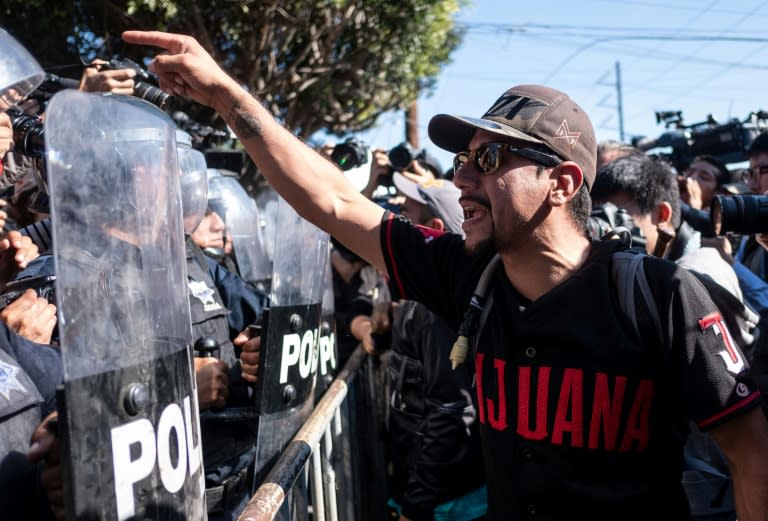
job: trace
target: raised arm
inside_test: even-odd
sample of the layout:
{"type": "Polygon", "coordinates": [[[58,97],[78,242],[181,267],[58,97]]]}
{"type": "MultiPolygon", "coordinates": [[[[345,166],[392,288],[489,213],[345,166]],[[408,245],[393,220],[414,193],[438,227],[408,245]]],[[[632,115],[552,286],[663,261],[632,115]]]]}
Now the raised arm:
{"type": "Polygon", "coordinates": [[[158,32],[127,31],[122,35],[125,42],[160,47],[166,51],[156,57],[148,68],[158,76],[161,88],[175,95],[186,96],[217,111],[235,132],[250,156],[272,186],[301,216],[338,239],[350,249],[380,269],[386,269],[379,241],[379,230],[383,209],[360,194],[333,163],[303,143],[278,123],[260,103],[243,89],[233,78],[226,74],[194,38],[188,36],[158,32]]]}

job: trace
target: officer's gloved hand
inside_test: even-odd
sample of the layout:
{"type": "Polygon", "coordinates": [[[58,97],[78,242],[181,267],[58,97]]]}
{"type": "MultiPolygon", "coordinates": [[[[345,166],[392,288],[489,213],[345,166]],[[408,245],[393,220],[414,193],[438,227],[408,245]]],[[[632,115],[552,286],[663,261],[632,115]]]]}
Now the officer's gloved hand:
{"type": "Polygon", "coordinates": [[[246,328],[233,340],[233,344],[241,349],[240,358],[240,363],[242,370],[241,376],[247,383],[254,383],[257,381],[259,362],[259,357],[261,338],[258,330],[250,328],[246,328]]]}
{"type": "Polygon", "coordinates": [[[221,360],[213,357],[195,357],[194,361],[195,373],[199,406],[200,410],[212,408],[220,408],[226,406],[226,400],[229,394],[229,379],[227,374],[228,368],[227,364],[221,360]]]}
{"type": "Polygon", "coordinates": [[[40,476],[41,483],[45,491],[56,521],[65,521],[63,482],[58,439],[56,426],[58,421],[57,412],[53,412],[41,422],[32,435],[30,447],[27,454],[27,459],[30,463],[45,462],[45,468],[40,476]]]}

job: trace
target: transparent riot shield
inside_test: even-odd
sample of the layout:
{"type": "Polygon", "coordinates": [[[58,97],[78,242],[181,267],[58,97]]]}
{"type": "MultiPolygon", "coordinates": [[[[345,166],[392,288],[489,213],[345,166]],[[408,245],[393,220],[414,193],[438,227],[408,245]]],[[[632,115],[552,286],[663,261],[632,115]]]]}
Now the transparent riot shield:
{"type": "Polygon", "coordinates": [[[226,232],[232,241],[233,255],[239,273],[242,278],[267,293],[269,290],[268,283],[272,275],[272,264],[266,250],[265,240],[261,232],[259,211],[255,202],[235,178],[221,175],[214,169],[209,169],[208,190],[208,209],[216,211],[224,221],[226,228],[226,232]]]}
{"type": "Polygon", "coordinates": [[[274,246],[276,242],[278,201],[280,197],[272,187],[267,185],[260,188],[255,195],[255,198],[260,217],[259,224],[260,232],[265,241],[265,247],[268,259],[272,262],[274,258],[274,246]]]}
{"type": "Polygon", "coordinates": [[[331,262],[326,263],[321,311],[320,335],[318,345],[318,380],[316,392],[316,399],[320,398],[330,385],[336,375],[338,367],[338,354],[336,342],[336,328],[334,294],[332,267],[331,262]]]}
{"type": "Polygon", "coordinates": [[[257,486],[276,458],[311,413],[314,403],[314,392],[318,363],[318,344],[322,303],[328,259],[328,235],[300,217],[284,200],[279,198],[275,223],[277,228],[274,250],[274,269],[271,284],[270,303],[263,322],[260,374],[255,388],[257,407],[260,411],[256,464],[257,486]]]}
{"type": "Polygon", "coordinates": [[[206,518],[197,399],[191,360],[191,338],[176,147],[175,126],[168,116],[147,102],[131,96],[100,95],[68,90],[55,94],[48,107],[45,128],[54,247],[60,340],[65,380],[59,399],[67,520],[202,520],[206,518]]]}
{"type": "Polygon", "coordinates": [[[0,110],[3,110],[17,103],[27,95],[36,89],[45,78],[45,74],[38,63],[24,47],[4,30],[0,27],[0,110]]]}

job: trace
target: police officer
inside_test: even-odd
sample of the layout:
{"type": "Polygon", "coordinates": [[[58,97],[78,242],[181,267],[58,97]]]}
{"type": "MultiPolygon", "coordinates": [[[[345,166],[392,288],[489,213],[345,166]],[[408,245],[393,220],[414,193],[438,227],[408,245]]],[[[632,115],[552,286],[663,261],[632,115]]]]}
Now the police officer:
{"type": "Polygon", "coordinates": [[[256,367],[250,364],[242,364],[239,355],[246,343],[253,342],[248,326],[256,323],[265,304],[266,297],[243,279],[203,253],[202,248],[194,241],[194,233],[208,212],[208,183],[203,155],[187,150],[186,154],[199,155],[199,167],[182,168],[181,186],[186,244],[187,279],[194,345],[196,353],[195,367],[199,404],[201,415],[203,462],[206,479],[206,501],[210,520],[234,520],[249,500],[252,487],[257,424],[252,414],[248,414],[248,405],[253,402],[249,385],[256,374],[256,367]],[[248,379],[244,380],[243,371],[248,379]]]}
{"type": "Polygon", "coordinates": [[[206,477],[206,498],[210,521],[235,519],[249,499],[252,485],[252,464],[254,460],[257,423],[247,415],[233,421],[231,416],[225,416],[228,407],[239,405],[244,406],[251,402],[250,388],[242,376],[243,369],[238,358],[240,348],[251,339],[247,326],[256,322],[263,307],[263,296],[239,277],[204,255],[200,249],[191,239],[187,238],[188,285],[194,344],[196,351],[195,367],[200,410],[213,409],[213,414],[203,414],[201,425],[204,469],[206,477]]]}

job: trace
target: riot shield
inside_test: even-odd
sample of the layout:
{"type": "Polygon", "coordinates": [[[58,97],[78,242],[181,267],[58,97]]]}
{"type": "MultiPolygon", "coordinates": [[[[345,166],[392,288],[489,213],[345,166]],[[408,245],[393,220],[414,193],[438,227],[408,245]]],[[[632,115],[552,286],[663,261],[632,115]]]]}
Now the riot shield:
{"type": "Polygon", "coordinates": [[[45,77],[45,73],[38,63],[24,47],[4,30],[0,27],[0,111],[16,104],[39,86],[45,77]]]}
{"type": "Polygon", "coordinates": [[[197,399],[191,360],[191,336],[174,123],[162,111],[137,97],[90,94],[68,89],[55,95],[48,106],[45,128],[57,288],[58,321],[65,380],[59,399],[67,520],[202,520],[206,518],[197,399]]]}
{"type": "Polygon", "coordinates": [[[267,185],[260,188],[255,195],[255,199],[259,213],[260,220],[259,223],[260,232],[265,241],[265,246],[267,257],[272,263],[274,257],[274,246],[276,242],[277,218],[278,203],[280,197],[274,189],[267,185]]]}
{"type": "Polygon", "coordinates": [[[260,411],[260,416],[256,464],[257,478],[261,478],[309,415],[314,405],[314,392],[318,363],[318,342],[322,300],[325,285],[326,265],[328,261],[328,235],[300,217],[283,199],[279,197],[275,222],[277,226],[269,308],[266,312],[263,324],[259,379],[255,387],[257,407],[260,411]]]}
{"type": "Polygon", "coordinates": [[[233,254],[240,277],[268,293],[268,282],[272,275],[272,264],[266,250],[265,242],[261,232],[259,211],[255,202],[235,178],[222,175],[215,169],[209,169],[208,190],[208,209],[217,212],[224,221],[226,228],[226,232],[232,240],[233,254]]]}
{"type": "Polygon", "coordinates": [[[331,263],[327,261],[325,269],[323,295],[321,309],[320,335],[318,345],[318,380],[316,393],[318,400],[332,382],[337,373],[338,355],[336,341],[336,328],[334,294],[332,267],[331,263]]]}

